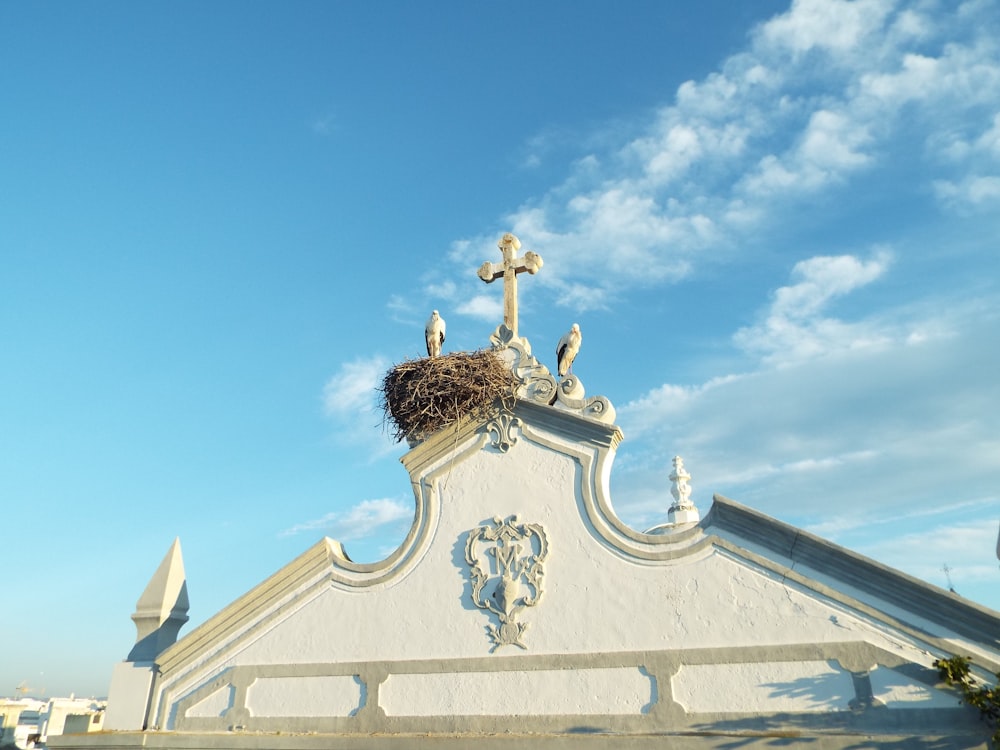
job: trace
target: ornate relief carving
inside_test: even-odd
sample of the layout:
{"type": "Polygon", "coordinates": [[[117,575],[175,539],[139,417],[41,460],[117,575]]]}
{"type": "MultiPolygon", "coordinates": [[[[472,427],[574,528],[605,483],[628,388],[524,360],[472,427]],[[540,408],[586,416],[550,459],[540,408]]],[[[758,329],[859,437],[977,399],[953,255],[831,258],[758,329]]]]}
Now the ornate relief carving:
{"type": "Polygon", "coordinates": [[[515,376],[515,396],[521,399],[555,407],[608,424],[613,424],[616,417],[615,409],[609,400],[602,395],[586,399],[584,387],[578,377],[570,375],[557,382],[553,374],[531,354],[530,344],[526,338],[516,336],[505,325],[500,325],[491,336],[492,348],[507,361],[515,376]]]}
{"type": "Polygon", "coordinates": [[[506,453],[517,441],[516,428],[520,428],[521,420],[506,412],[501,412],[497,417],[488,424],[486,429],[492,440],[492,445],[502,453],[506,453]]]}
{"type": "Polygon", "coordinates": [[[532,356],[530,344],[527,339],[514,335],[510,329],[501,324],[490,337],[493,350],[507,361],[515,377],[514,395],[518,398],[546,405],[552,404],[557,381],[547,368],[532,356]]]}
{"type": "Polygon", "coordinates": [[[517,617],[525,608],[535,606],[542,596],[543,563],[548,551],[548,541],[544,530],[540,524],[520,523],[515,515],[505,520],[498,516],[493,519],[495,526],[483,525],[469,532],[466,547],[466,560],[470,567],[473,601],[477,607],[487,610],[497,616],[500,625],[488,624],[487,631],[493,643],[491,651],[501,646],[510,645],[527,648],[521,639],[527,627],[527,623],[518,622],[517,617]]]}
{"type": "Polygon", "coordinates": [[[493,350],[502,350],[507,348],[515,338],[513,331],[505,325],[501,324],[494,331],[490,338],[493,350]]]}

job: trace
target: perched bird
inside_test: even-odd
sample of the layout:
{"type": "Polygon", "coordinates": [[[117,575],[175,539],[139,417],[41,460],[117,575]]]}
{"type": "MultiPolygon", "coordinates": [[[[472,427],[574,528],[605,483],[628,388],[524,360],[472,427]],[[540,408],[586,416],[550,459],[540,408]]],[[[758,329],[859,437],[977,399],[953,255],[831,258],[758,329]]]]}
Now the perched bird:
{"type": "Polygon", "coordinates": [[[442,346],[445,340],[446,324],[444,319],[440,317],[438,310],[433,310],[425,326],[425,337],[428,356],[435,357],[440,355],[442,346]]]}
{"type": "Polygon", "coordinates": [[[563,376],[570,372],[573,363],[579,352],[582,340],[580,328],[578,324],[573,324],[572,329],[560,338],[557,347],[557,368],[559,376],[563,376]]]}

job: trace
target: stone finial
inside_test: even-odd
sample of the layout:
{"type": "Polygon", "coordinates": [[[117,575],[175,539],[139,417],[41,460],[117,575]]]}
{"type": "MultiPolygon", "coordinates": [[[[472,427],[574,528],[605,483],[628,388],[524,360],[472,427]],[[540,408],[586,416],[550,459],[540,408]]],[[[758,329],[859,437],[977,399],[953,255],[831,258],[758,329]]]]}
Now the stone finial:
{"type": "Polygon", "coordinates": [[[672,484],[670,492],[675,500],[668,511],[668,522],[674,524],[695,523],[700,520],[699,512],[690,498],[691,490],[689,483],[691,476],[684,467],[683,460],[680,456],[674,456],[673,461],[673,470],[669,477],[672,484]]]}
{"type": "Polygon", "coordinates": [[[189,619],[187,615],[189,603],[179,537],[173,543],[139,599],[132,617],[137,629],[137,639],[127,659],[131,662],[152,661],[166,648],[176,642],[179,629],[189,619]]]}

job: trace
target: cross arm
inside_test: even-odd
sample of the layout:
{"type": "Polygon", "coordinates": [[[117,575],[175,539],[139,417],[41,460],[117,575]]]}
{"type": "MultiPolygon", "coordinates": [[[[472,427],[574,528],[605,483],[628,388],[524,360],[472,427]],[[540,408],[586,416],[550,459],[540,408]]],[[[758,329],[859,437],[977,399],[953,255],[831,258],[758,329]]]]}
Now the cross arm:
{"type": "Polygon", "coordinates": [[[521,262],[515,268],[515,272],[520,273],[526,271],[533,275],[543,266],[543,261],[540,255],[528,250],[521,259],[521,262]]]}
{"type": "Polygon", "coordinates": [[[478,270],[478,275],[485,283],[490,283],[504,276],[504,265],[492,263],[487,260],[478,270]]]}

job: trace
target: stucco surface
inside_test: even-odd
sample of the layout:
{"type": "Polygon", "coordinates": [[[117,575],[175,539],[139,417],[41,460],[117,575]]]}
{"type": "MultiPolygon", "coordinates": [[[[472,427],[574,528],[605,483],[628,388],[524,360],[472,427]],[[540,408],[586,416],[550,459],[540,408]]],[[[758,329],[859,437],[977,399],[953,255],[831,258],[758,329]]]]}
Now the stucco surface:
{"type": "Polygon", "coordinates": [[[688,711],[697,713],[718,712],[758,713],[763,712],[815,712],[848,710],[855,693],[851,676],[836,664],[825,661],[803,661],[799,662],[763,662],[740,664],[685,665],[674,677],[672,683],[674,699],[688,711]]]}
{"type": "Polygon", "coordinates": [[[317,716],[348,716],[363,705],[363,685],[354,676],[306,676],[298,675],[289,677],[258,678],[247,690],[246,708],[252,716],[282,717],[317,716]]]}
{"type": "Polygon", "coordinates": [[[655,682],[639,668],[597,668],[521,671],[391,675],[382,687],[380,704],[388,715],[415,716],[472,715],[560,715],[639,714],[651,706],[655,698],[655,682]]]}
{"type": "MultiPolygon", "coordinates": [[[[425,555],[405,576],[383,587],[345,590],[332,586],[294,612],[287,612],[279,628],[262,633],[225,661],[229,665],[474,657],[489,654],[492,645],[484,630],[496,617],[473,605],[464,548],[469,531],[495,517],[517,516],[523,521],[541,524],[550,540],[541,601],[521,615],[528,627],[524,641],[530,654],[571,653],[834,641],[866,639],[892,649],[896,642],[874,627],[832,605],[817,600],[760,571],[718,553],[663,565],[629,560],[602,544],[583,514],[577,461],[522,439],[506,456],[486,449],[449,469],[440,482],[440,515],[425,555]]],[[[516,647],[504,646],[500,653],[517,653],[516,647]]]]}
{"type": "MultiPolygon", "coordinates": [[[[866,639],[891,647],[895,641],[868,623],[727,556],[717,552],[663,565],[629,560],[602,544],[582,514],[578,464],[572,459],[523,440],[507,456],[484,450],[450,469],[440,483],[440,516],[425,556],[408,574],[384,588],[343,590],[333,586],[286,617],[280,628],[256,638],[226,663],[259,664],[473,657],[490,653],[491,644],[484,629],[494,616],[473,605],[464,550],[469,531],[499,515],[541,524],[550,540],[541,602],[521,615],[529,625],[524,641],[530,654],[569,653],[834,641],[866,639]]],[[[517,649],[507,646],[501,651],[517,653],[517,649]]]]}
{"type": "Polygon", "coordinates": [[[933,688],[931,633],[899,627],[873,610],[804,583],[763,547],[741,546],[737,536],[715,545],[697,527],[677,534],[679,552],[662,552],[675,541],[644,536],[621,525],[612,512],[607,483],[616,437],[577,420],[566,430],[548,429],[545,423],[495,428],[503,439],[490,441],[491,430],[477,429],[415,449],[408,459],[416,502],[414,531],[387,566],[353,566],[339,561],[337,544],[329,540],[266,583],[266,595],[252,593],[166,653],[154,697],[153,726],[214,731],[235,727],[320,731],[496,731],[509,716],[534,717],[532,729],[564,731],[591,715],[613,731],[648,731],[676,725],[698,726],[695,715],[714,725],[724,717],[762,715],[847,716],[872,706],[954,710],[955,700],[933,688]],[[499,615],[476,605],[466,547],[471,531],[513,517],[542,529],[547,545],[537,604],[518,610],[523,649],[509,643],[499,645],[487,630],[501,626],[499,615]],[[892,671],[885,666],[913,666],[908,673],[892,671]]]}

